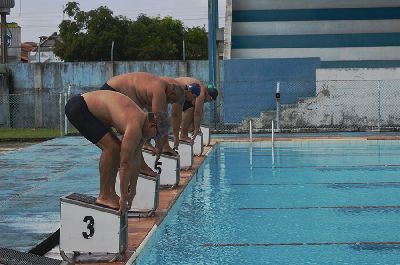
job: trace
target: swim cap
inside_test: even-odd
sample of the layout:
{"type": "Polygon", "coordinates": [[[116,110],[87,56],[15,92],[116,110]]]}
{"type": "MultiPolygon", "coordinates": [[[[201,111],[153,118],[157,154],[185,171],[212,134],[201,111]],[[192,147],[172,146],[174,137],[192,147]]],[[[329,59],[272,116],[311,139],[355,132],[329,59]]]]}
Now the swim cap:
{"type": "Polygon", "coordinates": [[[215,99],[216,101],[217,95],[218,97],[218,93],[217,89],[213,88],[207,88],[207,92],[209,96],[210,95],[214,101],[215,99]]]}
{"type": "Polygon", "coordinates": [[[200,94],[200,85],[196,83],[192,83],[187,85],[188,91],[189,91],[193,94],[197,96],[201,95],[200,94]]]}

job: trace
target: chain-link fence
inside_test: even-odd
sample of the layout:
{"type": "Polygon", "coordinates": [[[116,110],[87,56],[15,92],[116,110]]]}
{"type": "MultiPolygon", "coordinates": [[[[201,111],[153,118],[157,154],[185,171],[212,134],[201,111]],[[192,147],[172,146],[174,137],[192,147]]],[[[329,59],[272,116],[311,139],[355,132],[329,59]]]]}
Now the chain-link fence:
{"type": "Polygon", "coordinates": [[[60,93],[48,93],[38,92],[36,93],[10,94],[0,96],[0,128],[27,128],[36,129],[43,128],[59,130],[61,136],[65,130],[63,129],[64,123],[64,94],[60,93]]]}
{"type": "Polygon", "coordinates": [[[377,80],[365,81],[345,80],[335,81],[331,80],[314,82],[306,81],[289,82],[285,81],[272,81],[260,80],[249,83],[245,82],[232,84],[228,82],[219,84],[220,95],[216,102],[209,103],[202,118],[215,132],[226,133],[248,133],[250,129],[250,120],[253,132],[271,132],[273,120],[275,129],[279,128],[280,132],[314,132],[337,131],[398,131],[400,127],[400,80],[377,80]],[[230,89],[226,86],[231,86],[236,89],[230,89]]]}
{"type": "MultiPolygon", "coordinates": [[[[397,131],[400,127],[400,80],[356,81],[336,81],[329,80],[313,82],[257,81],[231,84],[227,82],[218,84],[219,94],[217,100],[204,104],[203,119],[203,124],[209,125],[212,131],[222,133],[248,133],[250,129],[250,120],[253,132],[271,132],[272,121],[281,132],[364,131],[397,131]],[[234,85],[240,88],[234,90],[227,88],[234,85]],[[280,97],[276,99],[276,92],[280,93],[280,97]]],[[[47,93],[39,91],[35,93],[23,94],[0,95],[0,128],[50,128],[59,131],[60,136],[71,133],[76,131],[66,118],[64,114],[64,107],[68,98],[75,94],[93,90],[93,88],[83,88],[75,89],[71,87],[64,89],[65,93],[47,93]]]]}

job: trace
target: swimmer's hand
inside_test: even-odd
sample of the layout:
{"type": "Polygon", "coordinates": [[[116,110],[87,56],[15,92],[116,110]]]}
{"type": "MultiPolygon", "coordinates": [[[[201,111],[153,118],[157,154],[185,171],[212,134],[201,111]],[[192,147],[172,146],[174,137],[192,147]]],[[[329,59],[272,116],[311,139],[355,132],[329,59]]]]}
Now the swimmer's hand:
{"type": "Polygon", "coordinates": [[[178,137],[174,137],[174,143],[173,150],[178,150],[179,146],[179,138],[178,137]]]}
{"type": "Polygon", "coordinates": [[[133,200],[136,194],[136,191],[130,191],[128,195],[128,209],[130,209],[132,205],[133,200]]]}
{"type": "Polygon", "coordinates": [[[200,132],[201,134],[201,132],[200,128],[198,128],[194,130],[193,133],[192,137],[192,141],[194,141],[196,137],[200,132]]]}
{"type": "Polygon", "coordinates": [[[156,150],[154,154],[153,153],[153,157],[155,155],[156,157],[155,162],[156,164],[159,160],[162,152],[162,148],[155,148],[156,150]]]}
{"type": "MultiPolygon", "coordinates": [[[[118,212],[121,215],[126,212],[127,208],[126,209],[127,205],[127,198],[125,196],[121,196],[119,202],[119,207],[120,205],[118,212]]],[[[130,208],[129,206],[128,210],[130,208]]]]}

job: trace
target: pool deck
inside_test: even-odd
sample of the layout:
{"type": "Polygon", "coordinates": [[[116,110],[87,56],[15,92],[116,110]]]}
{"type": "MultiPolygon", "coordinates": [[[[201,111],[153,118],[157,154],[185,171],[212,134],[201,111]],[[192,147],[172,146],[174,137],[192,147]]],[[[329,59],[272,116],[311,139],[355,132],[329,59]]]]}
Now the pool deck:
{"type": "MultiPolygon", "coordinates": [[[[127,264],[128,260],[130,265],[132,260],[133,261],[140,252],[142,247],[145,245],[147,240],[151,235],[154,230],[163,220],[166,216],[170,208],[172,207],[191,179],[197,172],[207,154],[215,143],[215,141],[209,146],[205,146],[201,156],[194,156],[192,168],[187,170],[181,170],[180,175],[180,180],[179,185],[173,188],[160,189],[159,198],[159,205],[154,215],[150,217],[134,218],[129,218],[128,223],[128,248],[124,255],[116,262],[108,263],[78,263],[81,264],[99,265],[112,264],[118,265],[127,264]]],[[[48,253],[47,253],[46,257],[60,259],[59,250],[58,252],[58,246],[48,253]]]]}

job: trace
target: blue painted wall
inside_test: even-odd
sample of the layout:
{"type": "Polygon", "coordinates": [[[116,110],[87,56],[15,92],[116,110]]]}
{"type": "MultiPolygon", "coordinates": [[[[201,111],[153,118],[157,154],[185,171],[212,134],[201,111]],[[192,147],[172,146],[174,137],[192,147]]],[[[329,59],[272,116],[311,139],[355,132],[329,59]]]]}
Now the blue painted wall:
{"type": "Polygon", "coordinates": [[[239,123],[244,117],[258,117],[262,111],[269,110],[275,110],[276,106],[275,100],[276,84],[280,80],[281,103],[295,103],[299,97],[315,96],[315,87],[316,69],[320,64],[319,58],[296,58],[294,59],[233,59],[224,61],[224,123],[239,123]]]}
{"type": "Polygon", "coordinates": [[[11,126],[16,127],[37,128],[41,127],[52,128],[58,128],[60,121],[59,93],[65,93],[70,85],[72,95],[94,90],[98,89],[101,86],[112,76],[130,72],[136,72],[140,71],[149,72],[159,76],[168,76],[172,77],[187,76],[191,76],[200,80],[207,84],[208,82],[208,61],[140,61],[118,62],[81,62],[73,63],[9,64],[8,66],[12,73],[13,81],[14,85],[11,91],[7,87],[3,87],[5,95],[12,93],[24,95],[15,95],[10,96],[11,107],[8,112],[4,109],[6,105],[0,102],[0,126],[5,126],[6,121],[5,116],[10,115],[11,126]]]}
{"type": "Polygon", "coordinates": [[[307,21],[330,20],[360,20],[383,19],[395,19],[400,18],[400,7],[385,7],[381,8],[341,8],[319,9],[305,9],[283,10],[248,10],[232,11],[232,22],[246,22],[269,21],[307,21]]]}

